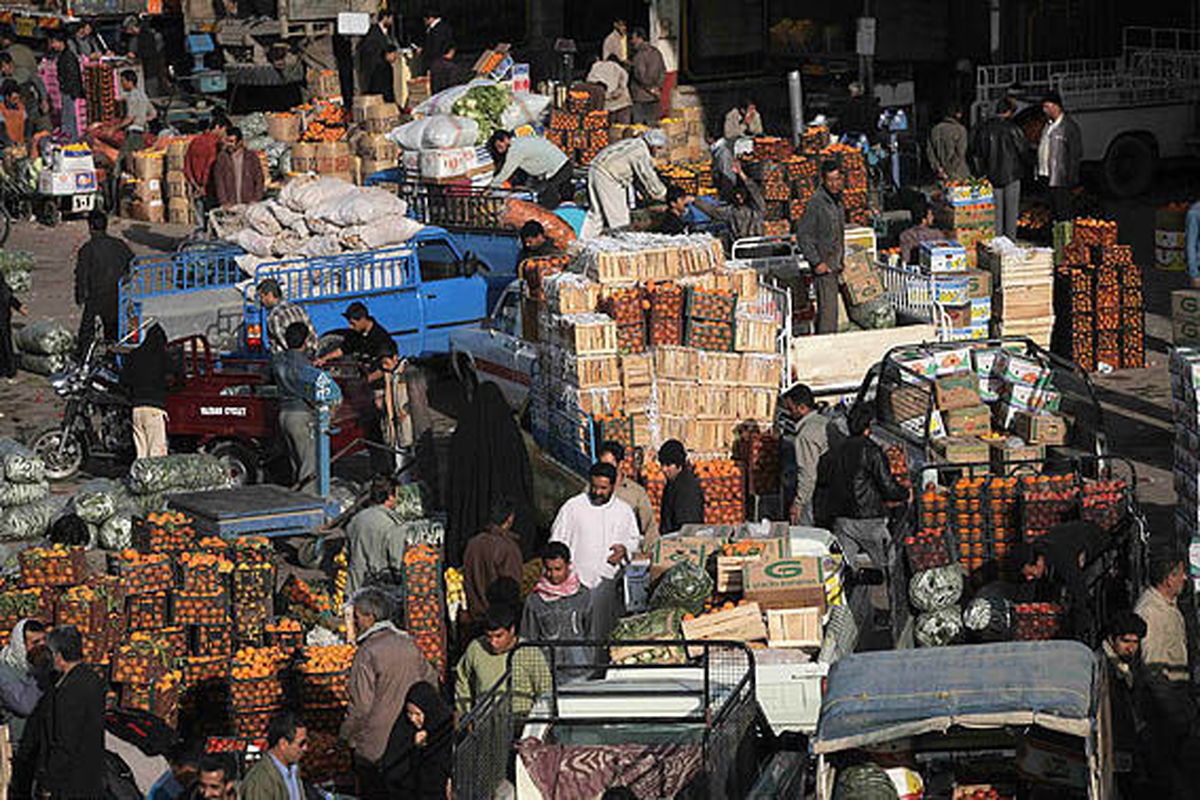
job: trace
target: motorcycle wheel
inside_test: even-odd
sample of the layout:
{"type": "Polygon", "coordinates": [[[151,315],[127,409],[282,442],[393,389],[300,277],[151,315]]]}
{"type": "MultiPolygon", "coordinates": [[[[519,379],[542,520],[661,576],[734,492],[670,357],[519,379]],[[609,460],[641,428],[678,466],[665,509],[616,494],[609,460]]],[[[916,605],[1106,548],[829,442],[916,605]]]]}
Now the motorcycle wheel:
{"type": "Polygon", "coordinates": [[[77,434],[59,450],[62,443],[62,431],[59,426],[43,430],[30,439],[28,447],[44,461],[46,478],[53,481],[61,481],[74,477],[82,468],[86,455],[86,449],[81,437],[77,434]]]}
{"type": "Polygon", "coordinates": [[[207,451],[222,462],[233,485],[238,487],[256,484],[260,481],[260,472],[257,460],[252,450],[237,442],[226,441],[215,444],[207,451]]]}

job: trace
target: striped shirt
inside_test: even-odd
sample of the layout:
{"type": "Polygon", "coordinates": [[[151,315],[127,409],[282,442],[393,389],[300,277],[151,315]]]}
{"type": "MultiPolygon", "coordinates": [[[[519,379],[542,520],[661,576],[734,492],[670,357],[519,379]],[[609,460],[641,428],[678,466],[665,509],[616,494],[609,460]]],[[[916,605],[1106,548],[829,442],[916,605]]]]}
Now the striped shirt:
{"type": "Polygon", "coordinates": [[[281,301],[269,311],[267,319],[267,329],[269,350],[274,353],[284,352],[288,350],[285,337],[286,330],[292,323],[301,322],[305,324],[309,332],[305,345],[305,352],[311,356],[315,354],[317,346],[317,334],[306,312],[302,306],[291,304],[285,300],[281,301]]]}

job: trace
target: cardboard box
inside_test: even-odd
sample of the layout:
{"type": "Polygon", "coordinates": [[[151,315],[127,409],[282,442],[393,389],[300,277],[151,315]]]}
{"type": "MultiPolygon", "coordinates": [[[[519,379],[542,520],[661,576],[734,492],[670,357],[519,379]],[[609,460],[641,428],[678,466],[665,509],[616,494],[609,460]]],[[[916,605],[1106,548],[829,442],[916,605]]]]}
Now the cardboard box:
{"type": "Polygon", "coordinates": [[[961,372],[941,377],[936,379],[934,385],[935,396],[938,408],[945,411],[975,407],[979,405],[980,401],[977,376],[972,372],[961,372]]]}
{"type": "Polygon", "coordinates": [[[791,554],[785,528],[784,537],[758,540],[742,540],[751,542],[753,552],[733,555],[718,555],[716,559],[716,591],[723,593],[737,593],[743,590],[742,579],[743,567],[747,564],[765,557],[776,560],[784,558],[791,554]]]}
{"type": "Polygon", "coordinates": [[[769,647],[789,648],[820,649],[822,643],[821,616],[819,609],[812,607],[796,609],[772,609],[767,611],[767,637],[769,647]]]}
{"type": "Polygon", "coordinates": [[[932,445],[936,458],[943,463],[952,464],[985,463],[989,462],[989,447],[984,441],[976,436],[951,436],[935,440],[932,445]]]}
{"type": "Polygon", "coordinates": [[[991,285],[992,277],[990,272],[979,270],[968,270],[966,274],[967,282],[967,294],[969,299],[973,300],[986,298],[990,300],[991,294],[991,285]]]}
{"type": "Polygon", "coordinates": [[[138,151],[133,153],[132,162],[134,176],[139,179],[161,179],[165,170],[165,152],[138,151]]]}
{"type": "Polygon", "coordinates": [[[920,263],[926,272],[963,272],[967,270],[967,261],[965,248],[956,242],[947,240],[933,240],[922,242],[920,246],[920,263]]]}
{"type": "Polygon", "coordinates": [[[1185,318],[1172,320],[1172,340],[1175,345],[1200,345],[1200,319],[1196,319],[1185,318]]]}
{"type": "Polygon", "coordinates": [[[1189,344],[1200,341],[1200,289],[1184,289],[1171,292],[1173,339],[1174,344],[1189,344]]]}
{"type": "Polygon", "coordinates": [[[1002,350],[997,359],[994,369],[995,373],[1008,382],[1022,383],[1033,386],[1041,385],[1049,378],[1049,371],[1037,361],[1007,350],[1002,350]]]}
{"type": "Polygon", "coordinates": [[[719,552],[722,543],[720,539],[692,537],[661,538],[647,554],[650,564],[650,581],[655,581],[673,565],[687,560],[700,567],[705,567],[710,556],[719,552]]]}
{"type": "Polygon", "coordinates": [[[472,147],[461,147],[430,150],[421,150],[420,155],[420,173],[423,178],[430,179],[449,178],[463,176],[476,166],[476,149],[472,147]]]}
{"type": "Polygon", "coordinates": [[[1018,410],[1044,411],[1054,413],[1060,409],[1062,396],[1060,392],[1044,387],[1037,387],[1019,383],[1004,383],[999,398],[1018,410]]]}
{"type": "Polygon", "coordinates": [[[981,325],[985,325],[990,322],[992,313],[992,301],[990,297],[970,299],[970,321],[972,326],[981,325]]]}
{"type": "Polygon", "coordinates": [[[805,556],[775,560],[763,558],[745,565],[743,573],[744,596],[747,600],[758,603],[762,609],[799,608],[814,607],[825,613],[825,588],[822,576],[820,558],[805,556]]]}
{"type": "Polygon", "coordinates": [[[188,196],[188,186],[186,176],[181,172],[168,172],[166,179],[166,195],[168,199],[182,199],[186,200],[188,196]]]}
{"type": "Polygon", "coordinates": [[[1020,465],[1006,466],[1007,462],[1014,462],[1045,459],[1045,447],[1041,445],[1031,445],[1015,437],[1006,437],[1002,439],[992,439],[986,440],[989,449],[991,468],[992,473],[999,476],[1007,475],[1023,469],[1020,465]]]}
{"type": "Polygon", "coordinates": [[[871,260],[870,253],[864,249],[856,248],[844,256],[844,268],[841,277],[849,302],[853,305],[860,305],[881,296],[884,292],[883,284],[871,260]]]}
{"type": "MultiPolygon", "coordinates": [[[[353,165],[352,156],[348,142],[319,142],[316,147],[316,170],[319,174],[328,176],[353,175],[353,165]]],[[[352,176],[349,180],[353,182],[352,176]]]]}
{"type": "Polygon", "coordinates": [[[942,306],[945,313],[951,329],[965,329],[971,326],[973,312],[970,303],[954,306],[942,306]]]}
{"type": "Polygon", "coordinates": [[[1068,431],[1067,421],[1063,417],[1048,413],[1017,410],[1013,416],[1012,427],[1013,432],[1030,444],[1055,445],[1062,445],[1066,443],[1068,431]]]}
{"type": "Polygon", "coordinates": [[[969,281],[965,275],[953,274],[938,274],[931,277],[931,287],[934,301],[943,305],[959,305],[967,303],[970,298],[968,293],[969,281]]]}
{"type": "MultiPolygon", "coordinates": [[[[751,602],[731,609],[705,614],[690,620],[686,619],[681,623],[684,640],[719,640],[749,642],[763,641],[768,638],[762,611],[757,603],[751,602]]],[[[698,657],[704,654],[704,647],[689,645],[687,651],[689,656],[698,657]]]]}
{"type": "Polygon", "coordinates": [[[991,411],[986,405],[981,404],[973,406],[941,412],[948,437],[979,436],[991,432],[991,411]]]}
{"type": "Polygon", "coordinates": [[[191,204],[187,199],[181,198],[169,198],[167,205],[167,218],[170,223],[176,225],[191,225],[191,204]]]}
{"type": "Polygon", "coordinates": [[[383,95],[373,94],[366,94],[364,95],[356,95],[353,100],[352,109],[352,117],[355,122],[363,122],[366,118],[366,112],[369,107],[383,102],[383,95]]]}
{"type": "Polygon", "coordinates": [[[893,420],[897,422],[913,419],[923,419],[930,406],[930,394],[924,388],[915,386],[901,386],[892,389],[890,393],[889,402],[893,420]]]}

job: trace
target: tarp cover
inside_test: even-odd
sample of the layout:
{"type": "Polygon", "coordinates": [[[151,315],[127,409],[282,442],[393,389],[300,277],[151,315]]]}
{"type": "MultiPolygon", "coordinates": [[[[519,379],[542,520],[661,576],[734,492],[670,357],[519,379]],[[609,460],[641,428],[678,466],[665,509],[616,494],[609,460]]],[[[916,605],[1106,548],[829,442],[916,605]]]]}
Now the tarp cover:
{"type": "Polygon", "coordinates": [[[813,750],[818,753],[829,753],[947,729],[954,724],[973,727],[1031,724],[1083,737],[1089,734],[1097,665],[1093,652],[1076,641],[1049,641],[957,646],[859,653],[848,656],[831,666],[813,750]]]}

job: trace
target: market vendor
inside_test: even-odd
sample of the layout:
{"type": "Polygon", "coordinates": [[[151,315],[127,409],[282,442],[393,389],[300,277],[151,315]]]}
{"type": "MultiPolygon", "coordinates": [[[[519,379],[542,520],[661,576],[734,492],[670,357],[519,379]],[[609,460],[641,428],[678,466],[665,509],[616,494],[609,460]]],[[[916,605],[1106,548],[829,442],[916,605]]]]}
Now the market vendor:
{"type": "MultiPolygon", "coordinates": [[[[461,719],[494,687],[504,678],[510,667],[509,654],[521,642],[517,631],[519,610],[507,605],[497,605],[489,609],[484,625],[486,630],[484,634],[470,642],[455,668],[455,704],[461,719]]],[[[514,657],[511,664],[512,676],[507,685],[511,687],[511,708],[513,715],[519,718],[527,714],[538,698],[548,694],[552,688],[550,671],[541,648],[525,648],[514,657]]],[[[512,729],[520,731],[519,724],[512,729]]]]}
{"type": "Polygon", "coordinates": [[[493,504],[487,527],[473,536],[468,542],[464,552],[462,569],[466,599],[465,623],[469,626],[482,625],[491,604],[487,596],[487,590],[497,579],[507,577],[520,584],[524,565],[519,537],[514,533],[515,513],[512,503],[506,499],[500,499],[493,504]]]}
{"type": "Polygon", "coordinates": [[[921,243],[927,241],[935,241],[949,238],[946,232],[934,227],[934,210],[923,196],[918,195],[914,200],[911,209],[911,214],[914,225],[901,232],[899,238],[902,265],[914,264],[919,255],[921,243]]]}
{"type": "Polygon", "coordinates": [[[783,431],[780,440],[780,472],[782,496],[788,504],[788,516],[793,525],[814,525],[813,500],[818,478],[818,468],[821,457],[829,450],[828,420],[818,409],[811,388],[802,384],[798,384],[780,396],[779,403],[783,431]]]}
{"type": "Polygon", "coordinates": [[[383,442],[395,452],[394,469],[401,469],[413,459],[414,428],[408,391],[407,371],[408,361],[400,358],[395,341],[390,338],[376,353],[376,362],[383,375],[374,393],[376,409],[379,415],[383,442]]]}
{"type": "Polygon", "coordinates": [[[699,197],[694,202],[695,206],[710,217],[727,225],[732,241],[750,237],[762,236],[764,232],[766,201],[761,186],[742,172],[740,165],[736,162],[736,181],[729,187],[725,205],[713,201],[712,197],[699,197]]]}
{"type": "Polygon", "coordinates": [[[388,797],[380,765],[392,731],[404,709],[405,700],[412,686],[422,681],[437,685],[437,673],[408,633],[398,629],[392,621],[395,605],[387,594],[375,587],[366,587],[355,594],[352,602],[356,648],[349,678],[349,702],[346,715],[339,732],[339,738],[350,747],[359,790],[357,796],[363,800],[388,797]]]}
{"type": "Polygon", "coordinates": [[[289,349],[285,340],[285,334],[288,327],[295,322],[303,323],[308,332],[305,342],[305,352],[311,356],[315,354],[318,343],[317,335],[306,310],[300,305],[283,300],[281,286],[275,278],[265,278],[256,286],[256,296],[262,307],[268,311],[266,323],[267,344],[271,353],[283,353],[289,349]]]}
{"type": "Polygon", "coordinates": [[[399,59],[399,50],[395,43],[388,42],[376,58],[375,63],[370,66],[370,71],[366,94],[380,95],[385,103],[395,103],[395,66],[399,59]]]}
{"type": "Polygon", "coordinates": [[[595,62],[590,69],[587,78],[587,82],[604,86],[605,90],[604,108],[608,113],[609,124],[629,124],[632,119],[632,101],[629,89],[629,74],[616,54],[609,54],[608,56],[595,62]]]}
{"type": "Polygon", "coordinates": [[[833,161],[826,161],[821,166],[822,185],[806,205],[803,215],[796,227],[797,244],[812,270],[817,302],[816,334],[837,333],[839,277],[843,270],[845,217],[845,210],[842,202],[843,178],[839,165],[833,161]]]}
{"type": "MultiPolygon", "coordinates": [[[[543,572],[532,592],[525,600],[520,629],[522,638],[533,641],[586,640],[591,636],[591,598],[588,588],[582,584],[572,565],[570,549],[561,542],[549,542],[541,553],[543,572]]],[[[555,649],[555,661],[557,665],[589,667],[596,663],[587,648],[574,646],[555,649]]],[[[566,670],[565,677],[582,677],[583,672],[566,670]]]]}
{"type": "Polygon", "coordinates": [[[303,378],[305,369],[310,364],[304,350],[308,332],[303,323],[293,322],[288,327],[284,336],[289,350],[271,355],[271,368],[274,381],[279,390],[279,428],[283,435],[293,472],[295,484],[303,484],[303,491],[313,495],[317,492],[315,422],[313,409],[308,401],[303,378]]]}
{"type": "Polygon", "coordinates": [[[1185,561],[1179,554],[1154,554],[1150,561],[1149,585],[1144,589],[1133,610],[1146,622],[1147,631],[1143,639],[1143,659],[1149,669],[1164,676],[1168,681],[1187,682],[1189,677],[1187,629],[1178,601],[1188,582],[1185,561]]]}
{"type": "Polygon", "coordinates": [[[31,134],[42,130],[49,131],[51,127],[49,120],[49,95],[42,79],[36,71],[31,74],[23,73],[18,67],[11,52],[0,52],[0,79],[14,81],[19,91],[23,109],[28,120],[27,126],[31,134]]]}
{"type": "Polygon", "coordinates": [[[571,182],[573,166],[565,154],[546,138],[539,136],[528,136],[514,137],[511,131],[499,130],[492,133],[487,145],[497,170],[491,182],[492,187],[500,187],[520,170],[537,186],[537,201],[543,208],[552,209],[575,196],[571,182]]]}
{"type": "Polygon", "coordinates": [[[264,197],[264,177],[262,167],[257,154],[245,147],[241,129],[232,126],[227,133],[226,139],[213,165],[211,174],[215,196],[221,207],[225,208],[257,202],[264,197]]]}
{"type": "Polygon", "coordinates": [[[661,533],[666,534],[675,533],[686,524],[699,524],[704,522],[704,492],[687,457],[687,452],[682,442],[672,439],[663,443],[658,452],[658,460],[666,477],[666,482],[661,501],[661,533]]]}
{"type": "Polygon", "coordinates": [[[629,192],[636,187],[653,200],[661,201],[665,199],[667,190],[655,170],[654,159],[665,152],[667,142],[665,132],[653,128],[639,137],[618,141],[601,150],[592,161],[589,167],[587,183],[588,187],[589,207],[580,238],[592,238],[604,231],[624,229],[630,222],[629,192]]]}
{"type": "Polygon", "coordinates": [[[632,508],[613,494],[618,475],[616,468],[609,463],[597,462],[589,470],[589,489],[570,498],[560,508],[552,526],[550,540],[564,543],[573,555],[576,569],[583,584],[592,592],[592,630],[597,639],[606,639],[621,612],[616,580],[619,571],[639,549],[640,541],[637,521],[632,508]]]}
{"type": "Polygon", "coordinates": [[[189,194],[196,208],[196,218],[199,224],[203,226],[206,211],[216,205],[211,178],[211,173],[229,125],[228,121],[222,114],[214,113],[209,120],[207,129],[192,138],[187,147],[184,163],[184,172],[189,188],[189,194]]]}
{"type": "Polygon", "coordinates": [[[32,121],[26,110],[19,86],[13,80],[6,80],[0,86],[0,144],[5,149],[12,146],[24,146],[31,136],[32,121]]]}
{"type": "Polygon", "coordinates": [[[725,115],[723,126],[723,135],[728,142],[744,136],[761,136],[764,131],[761,118],[755,103],[747,99],[743,99],[725,115]]]}
{"type": "Polygon", "coordinates": [[[522,226],[519,233],[522,244],[518,259],[518,264],[530,258],[553,255],[561,252],[548,237],[542,224],[535,220],[528,220],[522,226]]]}
{"type": "Polygon", "coordinates": [[[124,129],[126,135],[122,142],[119,152],[121,165],[132,171],[132,164],[128,162],[134,152],[144,148],[146,135],[149,131],[150,122],[157,118],[157,113],[146,94],[137,84],[137,73],[133,70],[123,70],[120,76],[120,82],[125,98],[125,115],[117,124],[117,128],[124,129]]]}
{"type": "Polygon", "coordinates": [[[137,60],[141,64],[146,94],[151,97],[158,97],[163,94],[168,78],[165,65],[164,52],[164,41],[162,35],[147,25],[137,16],[129,16],[123,21],[124,48],[129,58],[137,60]]]}
{"type": "Polygon", "coordinates": [[[684,217],[688,207],[695,198],[676,185],[670,185],[667,190],[665,211],[659,215],[655,225],[654,232],[663,234],[674,235],[686,234],[690,232],[690,228],[684,217]]]}
{"type": "Polygon", "coordinates": [[[368,493],[368,506],[355,514],[345,528],[348,549],[346,591],[350,595],[367,585],[401,586],[403,578],[403,556],[406,545],[402,520],[394,513],[397,502],[395,481],[391,477],[379,475],[372,480],[368,493]]]}
{"type": "Polygon", "coordinates": [[[61,101],[61,128],[71,142],[80,139],[80,129],[76,102],[86,98],[80,64],[78,55],[68,45],[66,34],[61,31],[53,31],[50,36],[48,57],[55,59],[57,77],[61,101]]]}
{"type": "Polygon", "coordinates": [[[1046,534],[1031,543],[1023,543],[1014,548],[1023,581],[1017,592],[1017,600],[1025,602],[1060,602],[1065,608],[1067,634],[1082,641],[1091,642],[1093,621],[1089,605],[1084,569],[1103,545],[1105,537],[1100,528],[1092,522],[1074,521],[1053,526],[1046,534]]]}
{"type": "Polygon", "coordinates": [[[890,538],[887,503],[908,500],[911,492],[894,478],[882,448],[871,438],[872,406],[859,402],[851,409],[848,420],[849,437],[821,457],[818,467],[818,483],[814,514],[818,525],[831,527],[842,548],[846,564],[854,570],[861,566],[859,557],[865,555],[876,569],[887,571],[889,566],[890,538]]]}
{"type": "Polygon", "coordinates": [[[642,550],[647,550],[655,545],[660,537],[657,517],[646,489],[640,484],[621,471],[620,465],[625,460],[626,448],[622,443],[612,440],[602,442],[599,461],[612,465],[618,472],[618,480],[614,492],[617,497],[625,502],[634,510],[642,540],[642,550]]]}

